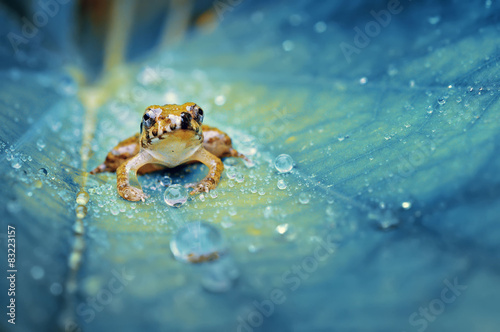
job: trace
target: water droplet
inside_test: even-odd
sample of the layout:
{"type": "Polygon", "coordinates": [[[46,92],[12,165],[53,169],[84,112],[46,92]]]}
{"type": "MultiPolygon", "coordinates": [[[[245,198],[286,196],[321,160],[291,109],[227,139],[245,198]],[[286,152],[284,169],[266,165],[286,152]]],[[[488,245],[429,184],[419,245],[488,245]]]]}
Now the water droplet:
{"type": "MultiPolygon", "coordinates": [[[[84,228],[83,223],[82,221],[78,221],[74,223],[73,229],[74,233],[78,235],[83,235],[84,233],[84,228]]],[[[80,219],[82,219],[81,217],[80,219]]]]}
{"type": "Polygon", "coordinates": [[[281,224],[277,226],[275,230],[278,234],[282,235],[286,233],[289,227],[289,226],[286,222],[285,224],[281,224]]]}
{"type": "Polygon", "coordinates": [[[326,214],[331,217],[333,217],[335,214],[334,208],[331,206],[327,206],[326,210],[326,214]]]}
{"type": "Polygon", "coordinates": [[[302,204],[308,204],[310,201],[310,195],[308,193],[302,192],[299,196],[299,202],[302,204]]]}
{"type": "Polygon", "coordinates": [[[277,183],[277,185],[278,189],[283,190],[287,188],[287,184],[286,183],[283,179],[279,179],[277,183]]]}
{"type": "Polygon", "coordinates": [[[236,182],[240,183],[244,182],[244,175],[240,173],[238,173],[235,178],[236,182]]]}
{"type": "Polygon", "coordinates": [[[438,103],[439,105],[443,105],[446,104],[446,100],[444,98],[440,98],[439,100],[438,98],[438,103]]]}
{"type": "Polygon", "coordinates": [[[228,168],[227,169],[226,174],[229,179],[235,179],[238,173],[237,169],[235,168],[237,167],[230,167],[228,168]]]}
{"type": "Polygon", "coordinates": [[[412,204],[410,203],[412,202],[406,202],[408,201],[402,203],[402,208],[408,210],[406,209],[410,209],[412,204]]]}
{"type": "Polygon", "coordinates": [[[293,161],[292,157],[286,154],[282,154],[275,158],[274,164],[275,168],[281,173],[287,173],[291,171],[293,167],[293,161]]]}
{"type": "Polygon", "coordinates": [[[291,241],[295,239],[297,234],[294,231],[292,226],[287,223],[286,223],[278,225],[275,229],[275,233],[276,237],[280,239],[284,239],[288,241],[291,241]]]}
{"type": "Polygon", "coordinates": [[[76,199],[76,203],[80,205],[85,205],[88,203],[89,199],[89,195],[88,193],[84,191],[81,191],[77,194],[76,199]]]}
{"type": "Polygon", "coordinates": [[[369,214],[368,217],[375,220],[380,228],[384,230],[388,230],[397,227],[399,223],[399,221],[393,214],[386,210],[385,211],[375,212],[369,214]]]}
{"type": "Polygon", "coordinates": [[[18,169],[22,167],[22,162],[20,158],[15,156],[13,156],[11,160],[11,167],[15,169],[18,169]]]}
{"type": "Polygon", "coordinates": [[[163,175],[160,180],[161,185],[167,187],[171,185],[172,183],[172,179],[167,175],[163,175]]]}
{"type": "Polygon", "coordinates": [[[226,248],[225,242],[217,229],[209,224],[202,222],[191,222],[178,229],[170,243],[170,248],[173,254],[176,259],[183,262],[198,263],[214,260],[220,257],[225,252],[226,248]]]}
{"type": "Polygon", "coordinates": [[[38,139],[36,143],[37,145],[38,150],[41,151],[46,147],[46,143],[41,139],[38,139]]]}
{"type": "Polygon", "coordinates": [[[216,191],[213,190],[209,192],[210,197],[213,198],[213,199],[218,197],[218,195],[216,191]]]}
{"type": "Polygon", "coordinates": [[[314,30],[318,33],[322,33],[326,31],[327,27],[326,23],[322,21],[318,21],[314,26],[314,30]]]}
{"type": "Polygon", "coordinates": [[[45,273],[44,269],[41,267],[37,265],[35,265],[30,269],[31,277],[32,275],[33,279],[38,280],[44,277],[45,273]]]}
{"type": "Polygon", "coordinates": [[[112,204],[109,209],[109,210],[111,213],[111,214],[116,216],[117,215],[120,213],[119,209],[114,203],[110,203],[112,204]]]}
{"type": "Polygon", "coordinates": [[[169,186],[165,191],[164,194],[164,200],[167,205],[174,207],[179,207],[183,205],[187,201],[188,197],[188,189],[179,184],[169,186]]]}
{"type": "Polygon", "coordinates": [[[360,78],[359,83],[362,85],[366,84],[368,81],[369,80],[365,77],[361,77],[363,78],[360,78]]]}
{"type": "Polygon", "coordinates": [[[86,216],[87,212],[87,207],[84,205],[78,205],[75,210],[76,216],[77,218],[82,219],[86,216]]]}
{"type": "Polygon", "coordinates": [[[42,176],[46,176],[48,173],[48,172],[45,168],[41,168],[38,170],[38,174],[42,176]]]}

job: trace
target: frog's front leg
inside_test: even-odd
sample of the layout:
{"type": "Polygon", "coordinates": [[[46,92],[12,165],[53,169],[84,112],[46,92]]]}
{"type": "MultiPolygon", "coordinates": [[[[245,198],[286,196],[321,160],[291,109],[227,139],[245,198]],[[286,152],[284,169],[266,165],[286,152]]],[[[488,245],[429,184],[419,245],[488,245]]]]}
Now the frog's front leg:
{"type": "Polygon", "coordinates": [[[142,151],[135,156],[129,159],[119,166],[117,170],[117,190],[120,196],[127,200],[132,201],[137,201],[141,200],[144,201],[147,196],[142,190],[138,181],[137,176],[137,171],[143,166],[147,164],[155,162],[155,159],[147,152],[142,151]],[[138,187],[132,186],[131,182],[135,183],[138,187]]]}
{"type": "Polygon", "coordinates": [[[219,182],[222,173],[224,168],[222,161],[217,157],[203,148],[200,148],[190,159],[190,161],[198,161],[202,163],[208,167],[209,171],[205,178],[202,180],[200,182],[186,185],[186,187],[192,187],[193,189],[190,194],[193,195],[197,193],[206,192],[216,188],[219,182]]]}

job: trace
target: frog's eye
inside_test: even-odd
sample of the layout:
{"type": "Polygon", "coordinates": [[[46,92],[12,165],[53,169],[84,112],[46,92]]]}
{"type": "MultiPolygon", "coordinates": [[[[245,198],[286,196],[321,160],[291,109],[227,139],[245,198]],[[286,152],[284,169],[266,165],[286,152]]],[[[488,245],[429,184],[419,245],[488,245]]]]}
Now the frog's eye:
{"type": "Polygon", "coordinates": [[[155,121],[155,117],[154,119],[152,112],[148,111],[150,112],[146,112],[143,117],[143,122],[145,126],[149,128],[150,127],[154,124],[155,121]]]}
{"type": "Polygon", "coordinates": [[[203,113],[204,114],[203,110],[198,106],[197,105],[193,107],[193,116],[196,121],[201,124],[203,121],[204,117],[203,113]]]}

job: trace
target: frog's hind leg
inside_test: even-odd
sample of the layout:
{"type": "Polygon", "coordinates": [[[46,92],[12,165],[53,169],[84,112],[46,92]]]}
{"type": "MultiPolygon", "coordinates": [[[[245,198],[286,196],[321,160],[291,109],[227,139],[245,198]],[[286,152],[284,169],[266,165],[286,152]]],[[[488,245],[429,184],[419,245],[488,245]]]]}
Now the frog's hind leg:
{"type": "Polygon", "coordinates": [[[118,168],[122,164],[139,153],[140,149],[139,140],[139,133],[134,135],[122,141],[117,145],[108,153],[104,162],[100,165],[91,171],[90,170],[90,174],[96,174],[104,172],[115,172],[118,168]]]}
{"type": "Polygon", "coordinates": [[[157,162],[152,156],[147,153],[140,153],[128,160],[117,168],[117,190],[120,196],[125,199],[131,201],[138,201],[140,200],[144,201],[147,196],[143,191],[141,187],[137,178],[137,173],[140,168],[147,164],[148,164],[157,162]]]}
{"type": "Polygon", "coordinates": [[[235,149],[233,147],[231,138],[224,132],[214,127],[211,127],[207,125],[203,125],[202,128],[204,134],[204,138],[203,145],[206,150],[216,156],[220,158],[230,157],[234,157],[241,158],[250,163],[253,163],[246,156],[240,153],[235,149]]]}

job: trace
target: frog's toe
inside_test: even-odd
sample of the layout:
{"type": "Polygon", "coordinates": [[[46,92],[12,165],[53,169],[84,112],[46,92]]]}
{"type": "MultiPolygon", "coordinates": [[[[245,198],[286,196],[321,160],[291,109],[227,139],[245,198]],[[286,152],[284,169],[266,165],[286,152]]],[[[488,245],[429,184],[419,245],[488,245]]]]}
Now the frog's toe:
{"type": "Polygon", "coordinates": [[[193,189],[190,194],[194,195],[198,193],[207,192],[207,193],[211,190],[215,189],[216,187],[215,181],[213,179],[209,178],[210,179],[205,179],[199,182],[200,183],[189,184],[189,187],[192,187],[193,189]]]}
{"type": "Polygon", "coordinates": [[[140,189],[135,187],[129,186],[123,188],[119,188],[118,191],[121,197],[127,200],[132,201],[143,201],[143,203],[148,196],[140,189]]]}

